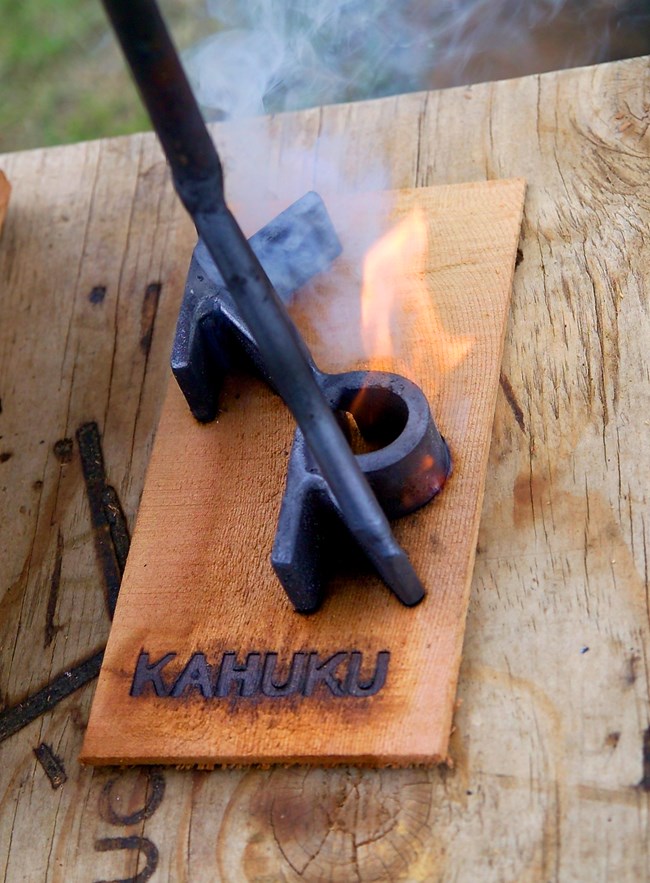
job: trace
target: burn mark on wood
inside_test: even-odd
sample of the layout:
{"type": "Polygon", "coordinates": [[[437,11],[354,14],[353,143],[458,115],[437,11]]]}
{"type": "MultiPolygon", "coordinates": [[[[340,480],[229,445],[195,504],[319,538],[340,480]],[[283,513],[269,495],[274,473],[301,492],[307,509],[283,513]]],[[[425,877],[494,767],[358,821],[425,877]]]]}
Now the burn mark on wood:
{"type": "Polygon", "coordinates": [[[98,426],[94,421],[82,425],[76,432],[90,512],[95,544],[96,556],[103,576],[106,602],[109,615],[112,620],[118,595],[122,572],[115,546],[114,547],[107,509],[104,502],[104,496],[108,489],[98,426]]]}
{"type": "MultiPolygon", "coordinates": [[[[195,653],[190,661],[174,684],[169,694],[175,698],[182,696],[186,690],[198,689],[204,698],[210,698],[213,694],[213,689],[211,683],[211,669],[203,653],[195,653]]],[[[250,695],[259,676],[259,667],[260,659],[259,654],[254,654],[253,659],[248,659],[246,665],[241,667],[231,664],[231,670],[224,673],[227,691],[230,685],[230,681],[236,682],[242,695],[250,695]]],[[[229,654],[229,656],[236,659],[235,654],[229,654]]]]}
{"type": "MultiPolygon", "coordinates": [[[[109,612],[112,617],[129,546],[129,536],[125,518],[117,493],[106,482],[99,434],[96,424],[88,423],[79,428],[77,436],[89,503],[97,553],[104,577],[109,612]]],[[[0,712],[0,742],[17,732],[91,680],[98,676],[104,655],[103,649],[58,676],[44,688],[16,705],[0,712]]],[[[49,646],[58,628],[54,622],[60,584],[63,550],[63,540],[60,530],[57,539],[57,548],[48,601],[45,635],[45,647],[49,646]]],[[[34,482],[34,489],[41,489],[44,482],[34,482]]]]}
{"type": "Polygon", "coordinates": [[[350,655],[349,665],[344,687],[346,693],[351,696],[358,697],[370,696],[379,692],[385,684],[390,656],[389,651],[382,651],[378,653],[374,675],[369,679],[361,679],[361,672],[363,655],[357,651],[353,651],[350,655]]]}
{"type": "Polygon", "coordinates": [[[118,881],[95,881],[95,883],[146,883],[153,875],[157,869],[159,858],[159,852],[154,843],[147,838],[139,836],[131,836],[127,837],[103,838],[95,841],[95,851],[104,852],[118,850],[136,850],[144,855],[146,859],[145,867],[132,877],[122,879],[118,881]]]}
{"type": "Polygon", "coordinates": [[[169,652],[152,661],[149,654],[142,649],[137,660],[130,692],[131,697],[139,697],[146,694],[175,699],[194,694],[207,699],[222,699],[230,696],[278,699],[293,696],[310,697],[319,691],[337,698],[345,697],[364,698],[377,694],[385,685],[390,658],[390,651],[381,651],[377,654],[373,674],[369,677],[362,677],[363,655],[360,651],[338,651],[324,658],[317,652],[297,652],[292,655],[289,665],[280,666],[285,674],[277,674],[278,652],[250,652],[241,663],[236,652],[225,652],[219,661],[211,664],[202,652],[193,653],[179,672],[177,666],[173,672],[166,669],[177,657],[176,652],[169,652]]]}
{"type": "Polygon", "coordinates": [[[113,791],[120,778],[116,777],[109,780],[102,790],[99,801],[99,811],[102,818],[110,824],[129,826],[138,824],[152,817],[161,804],[164,797],[166,782],[162,772],[155,767],[146,771],[147,781],[143,806],[131,812],[124,814],[115,809],[113,799],[113,791]]]}
{"type": "Polygon", "coordinates": [[[70,438],[62,438],[55,442],[53,446],[53,451],[57,459],[61,464],[65,464],[71,462],[73,453],[73,440],[70,438]]]}
{"type": "Polygon", "coordinates": [[[289,670],[285,677],[277,676],[277,667],[278,653],[271,652],[266,654],[262,682],[262,691],[264,695],[273,698],[295,694],[304,680],[307,661],[307,653],[294,653],[289,670]]]}
{"type": "MultiPolygon", "coordinates": [[[[225,653],[223,656],[213,695],[220,697],[227,697],[233,689],[236,695],[249,697],[255,695],[259,690],[262,672],[262,657],[260,653],[249,653],[244,663],[239,665],[236,653],[225,653]]],[[[182,695],[176,692],[177,685],[187,670],[187,665],[183,672],[171,691],[172,696],[182,695]]]]}
{"type": "Polygon", "coordinates": [[[50,586],[46,614],[44,649],[50,646],[56,634],[61,627],[54,624],[61,579],[62,563],[64,545],[61,531],[59,530],[57,536],[57,544],[54,565],[50,581],[50,586]]]}
{"type": "Polygon", "coordinates": [[[345,692],[341,681],[337,676],[339,666],[345,661],[347,654],[343,652],[337,652],[325,660],[320,660],[317,654],[310,654],[306,679],[302,691],[304,696],[311,696],[320,685],[327,687],[332,695],[339,697],[344,696],[345,692]]]}
{"type": "Polygon", "coordinates": [[[650,792],[650,727],[647,727],[643,734],[642,753],[642,767],[643,775],[637,787],[646,792],[650,792]]]}
{"type": "Polygon", "coordinates": [[[624,678],[626,686],[631,687],[635,684],[638,676],[638,666],[641,660],[640,654],[632,653],[628,660],[624,678]]]}
{"type": "Polygon", "coordinates": [[[142,651],[139,655],[130,692],[131,696],[138,697],[142,694],[148,683],[156,696],[168,696],[170,689],[163,679],[162,674],[162,670],[171,660],[175,658],[176,654],[172,652],[166,654],[155,662],[150,662],[149,653],[142,651]]]}
{"type": "Polygon", "coordinates": [[[14,452],[12,451],[5,451],[0,453],[0,463],[4,463],[8,461],[12,457],[14,452]]]}
{"type": "Polygon", "coordinates": [[[50,746],[43,742],[34,750],[34,754],[46,773],[53,789],[59,789],[67,780],[67,775],[62,760],[55,754],[50,746]]]}
{"type": "Polygon", "coordinates": [[[88,300],[93,304],[99,304],[103,302],[105,298],[107,290],[106,286],[102,285],[97,285],[92,288],[88,296],[88,300]]]}
{"type": "Polygon", "coordinates": [[[120,572],[123,576],[130,545],[130,536],[128,528],[128,524],[117,493],[115,489],[109,485],[102,494],[102,502],[120,572]]]}
{"type": "Polygon", "coordinates": [[[161,282],[154,282],[147,285],[142,305],[141,320],[141,328],[140,349],[147,356],[150,349],[152,339],[162,286],[161,282]]]}
{"type": "Polygon", "coordinates": [[[499,380],[502,389],[519,427],[524,434],[526,432],[524,414],[515,394],[514,390],[509,379],[505,373],[501,372],[499,380]]]}
{"type": "Polygon", "coordinates": [[[36,693],[17,704],[4,710],[0,714],[0,743],[55,706],[59,702],[99,675],[104,653],[103,649],[76,666],[63,672],[45,687],[36,693]]]}

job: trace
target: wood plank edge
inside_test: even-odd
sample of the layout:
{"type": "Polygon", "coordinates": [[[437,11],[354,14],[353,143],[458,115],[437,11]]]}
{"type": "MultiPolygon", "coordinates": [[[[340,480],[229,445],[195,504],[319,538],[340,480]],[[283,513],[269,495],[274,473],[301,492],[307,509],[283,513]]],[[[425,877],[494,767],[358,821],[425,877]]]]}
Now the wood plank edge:
{"type": "Polygon", "coordinates": [[[4,172],[0,168],[0,231],[1,233],[5,218],[12,188],[11,185],[4,172]]]}
{"type": "Polygon", "coordinates": [[[326,757],[322,755],[309,755],[292,757],[274,756],[248,761],[240,757],[226,756],[217,759],[206,756],[197,758],[189,763],[187,757],[170,756],[151,758],[135,756],[130,758],[102,756],[98,758],[91,755],[80,755],[78,759],[83,766],[121,769],[139,766],[173,766],[180,770],[251,769],[269,769],[275,767],[315,767],[332,768],[346,766],[354,766],[368,769],[389,768],[402,769],[413,768],[454,767],[453,758],[437,754],[429,756],[419,755],[408,757],[401,755],[389,755],[381,757],[358,754],[326,757]]]}

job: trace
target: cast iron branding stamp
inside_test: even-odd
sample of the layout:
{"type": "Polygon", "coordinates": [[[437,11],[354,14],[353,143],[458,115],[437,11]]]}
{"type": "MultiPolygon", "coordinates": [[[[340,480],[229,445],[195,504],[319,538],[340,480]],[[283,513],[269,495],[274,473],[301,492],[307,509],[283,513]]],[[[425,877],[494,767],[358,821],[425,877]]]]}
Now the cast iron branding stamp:
{"type": "Polygon", "coordinates": [[[235,652],[227,652],[214,662],[209,662],[205,652],[194,652],[180,669],[173,663],[179,655],[173,651],[153,660],[149,653],[143,650],[139,654],[133,677],[130,693],[132,697],[151,695],[173,699],[193,694],[199,695],[206,699],[219,699],[234,695],[242,697],[265,697],[277,699],[293,696],[309,697],[323,690],[338,698],[345,697],[365,698],[375,695],[385,686],[391,652],[381,651],[377,653],[372,674],[368,670],[361,651],[339,651],[324,657],[315,651],[295,652],[289,660],[279,660],[278,652],[250,652],[242,662],[235,652]]]}

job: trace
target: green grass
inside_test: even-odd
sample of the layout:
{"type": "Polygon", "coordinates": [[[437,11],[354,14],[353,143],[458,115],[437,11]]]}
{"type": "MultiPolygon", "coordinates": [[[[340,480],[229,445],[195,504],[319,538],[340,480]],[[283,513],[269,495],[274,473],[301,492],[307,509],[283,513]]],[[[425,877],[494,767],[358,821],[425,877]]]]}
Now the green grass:
{"type": "MultiPolygon", "coordinates": [[[[0,0],[0,152],[52,145],[140,131],[150,127],[107,22],[99,0],[0,0]]],[[[166,0],[162,5],[175,36],[182,47],[206,32],[202,0],[166,0]]]]}

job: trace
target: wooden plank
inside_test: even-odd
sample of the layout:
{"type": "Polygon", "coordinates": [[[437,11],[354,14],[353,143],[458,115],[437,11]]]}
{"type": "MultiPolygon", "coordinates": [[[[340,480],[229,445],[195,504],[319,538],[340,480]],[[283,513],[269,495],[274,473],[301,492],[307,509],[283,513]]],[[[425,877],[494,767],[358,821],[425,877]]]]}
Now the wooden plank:
{"type": "Polygon", "coordinates": [[[11,190],[10,184],[1,168],[0,171],[0,231],[1,233],[9,201],[11,190]]]}
{"type": "MultiPolygon", "coordinates": [[[[650,265],[647,105],[650,72],[647,58],[529,78],[279,116],[267,122],[273,141],[262,162],[262,194],[289,199],[310,187],[323,189],[323,166],[342,170],[346,188],[368,187],[368,167],[378,156],[386,161],[381,187],[411,187],[520,176],[528,180],[524,225],[496,412],[459,684],[460,706],[450,747],[455,770],[288,769],[202,772],[82,769],[77,762],[93,689],[88,685],[0,745],[0,878],[54,882],[126,879],[156,862],[154,881],[388,879],[482,881],[639,881],[650,877],[648,761],[649,691],[645,661],[650,641],[646,586],[650,387],[646,370],[650,265]],[[56,790],[32,752],[45,741],[64,762],[68,780],[56,790]],[[318,170],[310,152],[320,132],[318,170]]],[[[150,136],[4,156],[0,162],[14,188],[0,247],[0,456],[0,512],[0,690],[3,704],[11,705],[102,646],[109,628],[76,440],[65,464],[52,449],[87,420],[98,421],[106,471],[132,527],[167,380],[167,359],[193,234],[167,183],[164,163],[150,136]],[[141,345],[146,290],[154,281],[162,283],[150,348],[141,345]],[[60,529],[63,545],[51,644],[43,649],[60,529]],[[87,299],[100,283],[107,286],[104,302],[87,299]]],[[[244,192],[250,164],[226,125],[215,128],[227,162],[229,190],[244,192]]]]}
{"type": "MultiPolygon", "coordinates": [[[[361,275],[352,258],[319,279],[318,292],[304,292],[296,321],[311,342],[317,363],[330,372],[378,365],[408,376],[422,387],[452,451],[454,474],[436,503],[394,526],[429,594],[415,610],[403,607],[370,575],[338,580],[319,612],[306,618],[296,613],[282,592],[268,561],[279,511],[293,426],[279,397],[244,377],[229,382],[219,419],[209,427],[194,421],[174,381],[168,392],[118,604],[82,752],[82,760],[93,764],[138,763],[204,764],[289,762],[391,764],[436,763],[447,759],[474,554],[525,188],[521,180],[402,191],[392,211],[395,227],[386,231],[368,256],[362,286],[341,283],[361,275]],[[327,317],[368,313],[374,323],[369,363],[346,364],[327,317]],[[274,680],[282,682],[293,665],[324,666],[330,680],[309,691],[306,681],[289,696],[273,697],[262,692],[262,666],[270,653],[280,668],[274,680]],[[352,652],[363,654],[362,682],[370,677],[380,688],[370,696],[346,695],[346,678],[351,677],[352,652]],[[227,665],[250,666],[250,684],[225,686],[227,665]],[[166,659],[155,682],[145,672],[166,659]],[[200,666],[201,686],[187,679],[200,666]]],[[[330,210],[346,251],[346,231],[369,226],[376,201],[334,199],[330,210]]]]}

